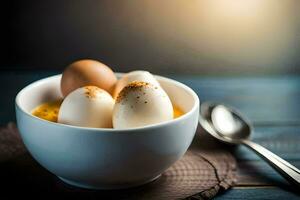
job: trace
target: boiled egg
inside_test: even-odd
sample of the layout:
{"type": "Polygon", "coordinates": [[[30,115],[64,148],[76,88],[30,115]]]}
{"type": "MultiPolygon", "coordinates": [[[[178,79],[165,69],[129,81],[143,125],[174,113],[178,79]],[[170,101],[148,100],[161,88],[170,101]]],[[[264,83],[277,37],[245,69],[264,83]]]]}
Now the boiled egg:
{"type": "Polygon", "coordinates": [[[109,67],[102,63],[95,60],[84,59],[86,60],[80,60],[72,63],[64,70],[61,81],[61,91],[64,97],[65,97],[71,92],[78,88],[88,85],[96,86],[107,91],[112,94],[115,85],[117,81],[117,79],[113,71],[109,67]]]}
{"type": "Polygon", "coordinates": [[[133,71],[126,74],[119,80],[117,82],[114,90],[113,97],[116,98],[121,90],[127,85],[132,82],[135,81],[139,81],[151,83],[151,84],[156,86],[160,86],[160,85],[153,75],[150,72],[141,70],[136,70],[138,71],[133,71]]]}
{"type": "Polygon", "coordinates": [[[72,92],[66,96],[61,105],[58,116],[58,122],[61,123],[70,125],[86,127],[107,128],[112,128],[112,115],[114,104],[114,100],[108,92],[95,86],[87,86],[76,89],[72,92]]]}
{"type": "Polygon", "coordinates": [[[146,82],[138,82],[134,81],[124,87],[118,95],[116,101],[113,112],[113,127],[117,129],[124,129],[144,126],[171,120],[173,119],[173,107],[171,102],[168,96],[164,90],[160,87],[146,82]]]}

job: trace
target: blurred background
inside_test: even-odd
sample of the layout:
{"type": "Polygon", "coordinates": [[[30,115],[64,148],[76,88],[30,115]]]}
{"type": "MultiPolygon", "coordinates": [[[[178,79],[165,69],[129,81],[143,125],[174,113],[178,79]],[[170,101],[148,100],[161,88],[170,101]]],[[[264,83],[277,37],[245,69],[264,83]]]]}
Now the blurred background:
{"type": "Polygon", "coordinates": [[[155,73],[208,74],[246,74],[291,74],[300,73],[300,0],[152,0],[42,0],[29,0],[23,1],[9,0],[1,8],[2,31],[1,36],[1,70],[62,70],[65,66],[78,59],[87,58],[97,59],[107,64],[115,70],[124,72],[135,69],[145,69],[155,73]]]}

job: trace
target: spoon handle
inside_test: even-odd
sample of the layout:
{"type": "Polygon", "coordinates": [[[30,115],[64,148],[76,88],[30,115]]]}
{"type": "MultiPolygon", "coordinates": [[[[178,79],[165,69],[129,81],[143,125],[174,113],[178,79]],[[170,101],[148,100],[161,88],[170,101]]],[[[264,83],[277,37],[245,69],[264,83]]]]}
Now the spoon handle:
{"type": "Polygon", "coordinates": [[[300,170],[283,159],[273,153],[260,145],[249,140],[244,140],[243,143],[245,145],[256,153],[266,161],[278,172],[287,180],[297,186],[300,187],[300,170]]]}

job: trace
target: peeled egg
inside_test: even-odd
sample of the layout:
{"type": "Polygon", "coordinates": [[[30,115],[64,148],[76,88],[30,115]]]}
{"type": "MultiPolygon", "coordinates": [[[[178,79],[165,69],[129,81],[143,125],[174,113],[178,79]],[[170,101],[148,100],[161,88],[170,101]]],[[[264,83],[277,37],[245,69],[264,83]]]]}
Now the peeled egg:
{"type": "Polygon", "coordinates": [[[162,88],[157,86],[150,83],[142,82],[132,82],[122,89],[117,97],[113,112],[113,127],[117,129],[123,129],[130,128],[139,127],[171,120],[173,119],[173,107],[171,102],[167,94],[162,88]]]}
{"type": "Polygon", "coordinates": [[[114,90],[113,97],[116,98],[121,90],[127,85],[132,82],[134,81],[138,81],[147,82],[152,84],[156,86],[160,86],[160,85],[153,75],[147,71],[139,70],[135,71],[133,71],[126,74],[119,80],[117,82],[114,90]]]}
{"type": "Polygon", "coordinates": [[[64,100],[61,105],[58,116],[58,122],[60,123],[78,126],[87,127],[108,128],[112,128],[112,115],[114,104],[114,100],[109,93],[104,90],[94,86],[85,86],[87,87],[82,87],[75,90],[68,95],[64,100]]]}
{"type": "Polygon", "coordinates": [[[80,60],[75,62],[71,64],[64,70],[61,81],[61,91],[64,97],[65,97],[71,92],[78,88],[88,85],[93,85],[105,90],[112,94],[115,85],[117,81],[117,79],[113,71],[107,66],[99,62],[94,60],[90,60],[86,59],[87,60],[80,60]]]}

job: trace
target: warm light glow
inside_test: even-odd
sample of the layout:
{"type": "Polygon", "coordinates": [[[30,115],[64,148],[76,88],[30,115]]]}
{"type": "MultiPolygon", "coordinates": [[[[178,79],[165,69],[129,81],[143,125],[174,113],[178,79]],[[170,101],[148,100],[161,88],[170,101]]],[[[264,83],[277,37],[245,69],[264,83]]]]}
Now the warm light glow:
{"type": "Polygon", "coordinates": [[[183,66],[185,70],[200,72],[209,68],[217,71],[231,69],[230,73],[243,70],[264,72],[266,70],[271,70],[277,72],[284,71],[284,67],[292,65],[297,42],[295,31],[294,19],[296,18],[294,11],[294,4],[295,0],[194,0],[190,1],[184,0],[166,0],[162,1],[148,0],[132,0],[130,4],[123,4],[122,13],[126,13],[120,19],[128,31],[137,38],[141,38],[143,45],[150,52],[155,52],[155,56],[151,54],[151,62],[157,61],[157,66],[165,66],[165,62],[169,63],[174,61],[174,66],[183,66]]]}
{"type": "Polygon", "coordinates": [[[265,2],[264,0],[211,0],[207,2],[207,6],[213,9],[216,9],[221,15],[225,15],[237,17],[241,17],[244,16],[249,15],[253,16],[254,15],[258,12],[265,2]]]}

